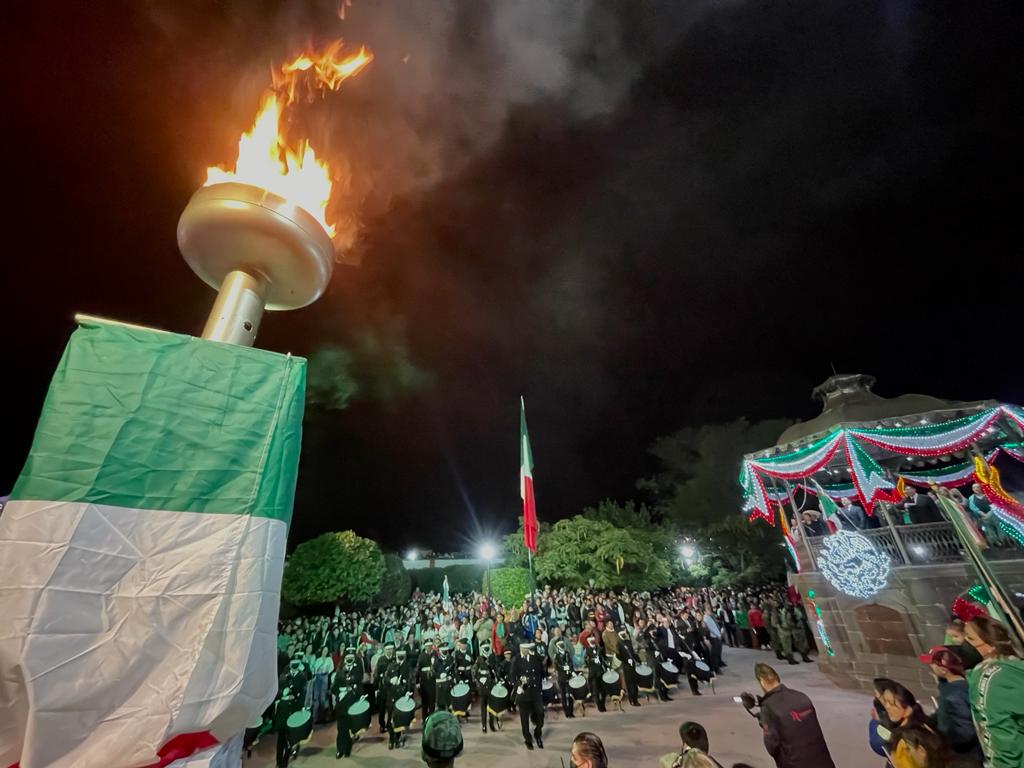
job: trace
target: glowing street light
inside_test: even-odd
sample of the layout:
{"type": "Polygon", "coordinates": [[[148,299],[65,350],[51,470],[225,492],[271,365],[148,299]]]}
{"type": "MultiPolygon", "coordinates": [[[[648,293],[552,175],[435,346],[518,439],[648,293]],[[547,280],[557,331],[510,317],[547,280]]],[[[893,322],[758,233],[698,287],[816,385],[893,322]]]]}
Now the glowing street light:
{"type": "Polygon", "coordinates": [[[696,547],[692,544],[686,543],[688,544],[684,544],[680,547],[680,551],[683,557],[688,560],[693,559],[696,553],[696,547]]]}
{"type": "Polygon", "coordinates": [[[478,553],[479,558],[485,562],[485,572],[484,583],[486,587],[486,593],[489,597],[491,593],[489,576],[491,564],[495,557],[496,553],[495,547],[490,543],[484,543],[479,546],[478,553]]]}
{"type": "Polygon", "coordinates": [[[419,555],[416,549],[410,549],[406,555],[406,561],[413,561],[418,559],[419,555]]]}

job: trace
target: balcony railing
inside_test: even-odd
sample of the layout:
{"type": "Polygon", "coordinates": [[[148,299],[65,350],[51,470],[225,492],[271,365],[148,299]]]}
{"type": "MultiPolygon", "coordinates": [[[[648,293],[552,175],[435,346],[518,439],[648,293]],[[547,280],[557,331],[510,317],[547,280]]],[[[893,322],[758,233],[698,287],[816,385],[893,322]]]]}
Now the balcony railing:
{"type": "MultiPolygon", "coordinates": [[[[959,539],[951,522],[933,523],[895,526],[859,531],[890,557],[892,565],[899,566],[957,562],[965,559],[959,539]]],[[[1024,550],[1009,542],[1006,547],[990,547],[984,550],[986,559],[1014,559],[1024,557],[1024,550]]],[[[816,562],[822,548],[823,537],[807,537],[816,562]]]]}

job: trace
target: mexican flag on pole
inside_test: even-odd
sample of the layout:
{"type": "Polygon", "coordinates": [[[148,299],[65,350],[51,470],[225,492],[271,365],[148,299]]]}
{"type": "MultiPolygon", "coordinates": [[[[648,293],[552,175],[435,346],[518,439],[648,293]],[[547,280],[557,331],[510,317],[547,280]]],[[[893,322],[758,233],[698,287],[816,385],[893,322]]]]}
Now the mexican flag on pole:
{"type": "Polygon", "coordinates": [[[288,522],[291,516],[300,447],[305,370],[303,359],[151,330],[88,321],[73,334],[52,381],[27,461],[0,521],[0,765],[24,768],[132,768],[173,763],[214,764],[203,757],[238,741],[238,735],[262,713],[276,693],[276,624],[288,522]]]}
{"type": "Polygon", "coordinates": [[[537,544],[538,525],[532,475],[533,465],[532,453],[529,442],[524,402],[521,397],[521,452],[520,487],[523,504],[524,546],[533,553],[537,552],[537,544]]]}

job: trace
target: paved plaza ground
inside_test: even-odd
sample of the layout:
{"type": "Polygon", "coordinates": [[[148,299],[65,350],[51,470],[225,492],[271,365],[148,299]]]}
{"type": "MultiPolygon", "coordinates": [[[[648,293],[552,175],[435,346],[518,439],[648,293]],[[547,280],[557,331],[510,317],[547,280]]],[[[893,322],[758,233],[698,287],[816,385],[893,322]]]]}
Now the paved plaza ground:
{"type": "MultiPolygon", "coordinates": [[[[662,703],[653,700],[639,708],[627,707],[625,712],[598,713],[590,707],[586,717],[569,720],[549,708],[545,723],[545,750],[526,751],[522,741],[517,714],[508,714],[503,732],[481,734],[479,718],[473,717],[464,727],[467,747],[456,763],[457,768],[562,768],[561,757],[567,767],[571,740],[578,731],[592,730],[601,736],[608,751],[611,768],[657,768],[659,756],[678,748],[678,725],[689,718],[703,724],[709,732],[712,753],[725,767],[741,761],[759,768],[771,768],[775,765],[763,750],[759,725],[731,698],[745,690],[759,693],[751,671],[756,660],[774,663],[774,657],[766,652],[725,648],[727,667],[716,683],[716,695],[705,687],[705,695],[695,699],[684,687],[672,693],[674,701],[662,703]]],[[[783,662],[776,666],[786,685],[806,692],[814,702],[837,768],[869,768],[883,764],[867,747],[866,728],[870,702],[868,695],[835,688],[811,663],[792,667],[783,662]]],[[[369,768],[421,765],[419,745],[420,724],[417,720],[404,750],[388,752],[386,735],[369,734],[356,744],[351,759],[334,760],[334,725],[320,727],[292,764],[298,768],[322,768],[347,765],[369,768]]],[[[274,764],[274,735],[267,735],[251,760],[243,761],[243,768],[271,768],[274,764]]]]}

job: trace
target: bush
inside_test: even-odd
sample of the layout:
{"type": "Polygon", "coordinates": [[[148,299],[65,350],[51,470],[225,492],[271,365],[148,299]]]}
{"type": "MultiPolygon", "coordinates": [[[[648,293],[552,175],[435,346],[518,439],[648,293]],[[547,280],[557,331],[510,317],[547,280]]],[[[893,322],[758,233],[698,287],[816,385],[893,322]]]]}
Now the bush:
{"type": "Polygon", "coordinates": [[[451,594],[471,592],[475,590],[479,590],[484,571],[484,567],[474,564],[449,565],[443,569],[449,580],[449,589],[451,594]]]}
{"type": "Polygon", "coordinates": [[[412,591],[412,579],[410,573],[404,566],[402,559],[394,554],[388,554],[384,556],[385,570],[376,596],[373,601],[375,605],[383,607],[395,605],[403,605],[408,602],[412,591]]]}
{"type": "Polygon", "coordinates": [[[350,604],[366,605],[378,593],[385,570],[384,558],[377,544],[350,531],[323,534],[299,545],[287,559],[282,581],[282,599],[297,606],[338,601],[350,604]]]}
{"type": "Polygon", "coordinates": [[[411,580],[414,587],[424,593],[434,592],[439,594],[442,592],[443,576],[443,569],[437,568],[423,568],[410,571],[411,580]]]}
{"type": "Polygon", "coordinates": [[[517,607],[521,606],[530,588],[528,568],[513,567],[490,568],[490,590],[494,599],[502,603],[506,608],[517,607]]]}

